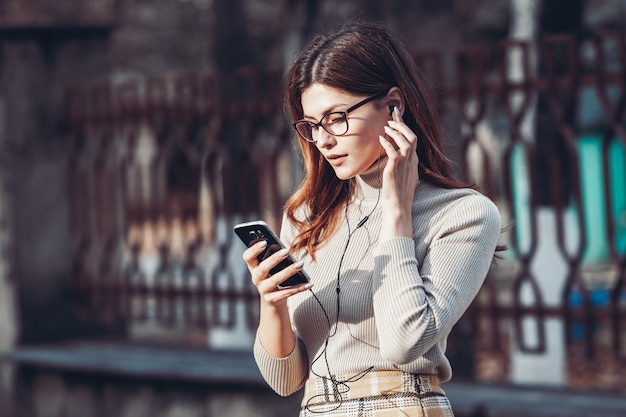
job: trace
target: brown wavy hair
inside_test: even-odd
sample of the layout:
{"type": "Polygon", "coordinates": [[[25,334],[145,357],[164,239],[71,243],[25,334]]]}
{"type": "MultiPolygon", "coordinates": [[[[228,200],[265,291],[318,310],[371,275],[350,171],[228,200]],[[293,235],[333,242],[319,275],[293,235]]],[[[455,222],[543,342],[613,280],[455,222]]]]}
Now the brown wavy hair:
{"type": "MultiPolygon", "coordinates": [[[[440,124],[432,96],[406,47],[388,27],[378,23],[354,21],[341,26],[338,30],[312,39],[296,58],[287,74],[286,83],[286,105],[293,121],[303,118],[301,98],[304,91],[315,82],[356,95],[365,96],[387,91],[395,85],[403,92],[405,104],[404,121],[418,136],[417,149],[420,181],[426,181],[445,188],[461,188],[469,186],[454,178],[450,163],[443,151],[443,142],[440,124]]],[[[338,224],[342,210],[355,188],[350,184],[356,180],[340,180],[315,146],[302,140],[298,140],[302,152],[305,174],[303,182],[286,203],[284,208],[287,218],[300,230],[292,244],[292,250],[306,249],[314,259],[317,248],[329,239],[338,224]],[[306,218],[299,215],[304,207],[306,218]]]]}

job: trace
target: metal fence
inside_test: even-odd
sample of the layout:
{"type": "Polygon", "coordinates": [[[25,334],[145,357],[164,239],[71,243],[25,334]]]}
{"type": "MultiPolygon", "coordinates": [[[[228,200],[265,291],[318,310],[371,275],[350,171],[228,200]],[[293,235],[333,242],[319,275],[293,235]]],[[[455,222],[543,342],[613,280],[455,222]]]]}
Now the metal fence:
{"type": "MultiPolygon", "coordinates": [[[[68,91],[66,128],[70,152],[66,165],[73,235],[75,239],[73,289],[77,305],[106,322],[119,321],[128,325],[129,337],[158,337],[202,343],[247,346],[257,319],[258,301],[240,257],[243,246],[233,239],[232,225],[238,221],[263,218],[278,229],[282,203],[300,180],[300,167],[283,110],[281,72],[243,69],[233,75],[161,76],[154,79],[72,86],[68,91]]],[[[558,322],[559,339],[567,349],[568,377],[608,360],[616,375],[624,374],[626,351],[626,116],[626,48],[623,31],[603,31],[581,40],[569,35],[546,37],[536,46],[510,40],[489,48],[467,45],[454,54],[452,83],[444,81],[444,57],[436,50],[415,55],[419,65],[434,83],[461,178],[477,183],[498,204],[509,226],[502,239],[511,248],[491,271],[483,289],[465,317],[470,321],[478,379],[509,379],[510,354],[514,351],[531,354],[545,354],[553,320],[558,322]]],[[[614,389],[625,382],[617,376],[603,386],[614,389]]]]}

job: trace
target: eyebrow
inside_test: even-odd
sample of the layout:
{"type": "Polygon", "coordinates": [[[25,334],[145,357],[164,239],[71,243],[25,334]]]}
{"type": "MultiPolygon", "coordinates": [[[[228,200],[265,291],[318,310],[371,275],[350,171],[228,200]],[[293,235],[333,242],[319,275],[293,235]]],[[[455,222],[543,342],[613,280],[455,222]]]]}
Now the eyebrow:
{"type": "MultiPolygon", "coordinates": [[[[340,112],[340,110],[337,110],[338,107],[347,106],[349,105],[346,103],[339,103],[331,106],[325,109],[322,114],[322,118],[326,115],[330,113],[336,112],[340,112]]],[[[316,120],[318,120],[313,117],[305,114],[304,113],[302,117],[306,119],[306,118],[316,120]]]]}

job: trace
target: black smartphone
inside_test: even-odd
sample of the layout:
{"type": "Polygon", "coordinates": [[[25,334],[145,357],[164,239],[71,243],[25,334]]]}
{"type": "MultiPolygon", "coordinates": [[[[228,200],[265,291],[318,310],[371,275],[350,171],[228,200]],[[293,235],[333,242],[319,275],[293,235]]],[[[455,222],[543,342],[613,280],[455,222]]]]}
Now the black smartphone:
{"type": "MultiPolygon", "coordinates": [[[[286,247],[269,227],[266,222],[259,220],[256,221],[241,223],[234,226],[234,231],[246,246],[249,247],[265,239],[268,243],[266,248],[257,258],[260,262],[266,259],[274,253],[286,247]]],[[[277,288],[284,289],[300,284],[310,282],[309,278],[303,270],[301,270],[280,284],[277,288]]],[[[270,275],[275,274],[296,261],[291,254],[270,270],[270,275]]]]}

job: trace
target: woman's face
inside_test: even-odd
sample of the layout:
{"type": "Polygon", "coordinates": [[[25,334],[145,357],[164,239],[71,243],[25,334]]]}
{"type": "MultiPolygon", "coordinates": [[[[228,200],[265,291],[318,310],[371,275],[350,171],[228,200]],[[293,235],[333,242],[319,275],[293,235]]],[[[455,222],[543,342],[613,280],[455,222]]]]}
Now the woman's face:
{"type": "MultiPolygon", "coordinates": [[[[339,179],[346,180],[354,177],[366,171],[384,152],[377,136],[385,134],[383,127],[389,119],[389,111],[387,107],[372,101],[348,113],[348,124],[349,128],[345,135],[337,136],[332,135],[320,127],[314,132],[315,146],[334,170],[339,179]]],[[[316,83],[305,89],[302,94],[303,118],[317,124],[326,114],[331,112],[344,111],[355,104],[366,98],[366,96],[356,96],[335,88],[316,83]]]]}

